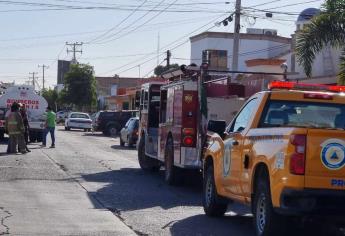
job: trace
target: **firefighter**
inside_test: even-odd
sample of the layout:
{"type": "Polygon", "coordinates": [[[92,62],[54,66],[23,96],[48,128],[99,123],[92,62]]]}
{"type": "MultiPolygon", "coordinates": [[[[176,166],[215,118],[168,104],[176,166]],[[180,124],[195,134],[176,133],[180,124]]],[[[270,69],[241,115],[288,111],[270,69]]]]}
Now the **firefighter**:
{"type": "Polygon", "coordinates": [[[24,104],[19,103],[20,109],[20,113],[23,120],[24,130],[23,136],[22,134],[20,138],[20,139],[24,139],[24,141],[22,140],[20,140],[20,142],[24,142],[25,140],[25,150],[28,152],[32,152],[28,149],[27,144],[28,146],[29,126],[28,117],[26,109],[24,104]]]}
{"type": "Polygon", "coordinates": [[[22,118],[19,112],[19,104],[17,103],[13,103],[11,107],[11,112],[7,118],[5,123],[7,132],[8,132],[9,138],[8,149],[8,153],[16,153],[17,151],[17,144],[19,145],[19,149],[23,154],[26,153],[24,140],[25,139],[20,137],[23,136],[24,131],[24,127],[22,118]]]}

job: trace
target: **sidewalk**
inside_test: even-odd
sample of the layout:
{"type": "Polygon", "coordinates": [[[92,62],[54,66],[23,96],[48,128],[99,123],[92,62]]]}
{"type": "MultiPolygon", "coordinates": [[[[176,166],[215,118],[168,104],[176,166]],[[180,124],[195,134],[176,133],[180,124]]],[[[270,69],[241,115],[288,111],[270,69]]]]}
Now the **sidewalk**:
{"type": "Polygon", "coordinates": [[[100,205],[94,204],[98,201],[92,197],[79,183],[72,178],[59,166],[39,148],[39,144],[29,146],[32,152],[24,155],[20,154],[6,155],[6,144],[0,144],[0,223],[0,235],[4,234],[17,235],[70,235],[136,235],[133,231],[126,226],[122,221],[111,212],[100,205]]]}

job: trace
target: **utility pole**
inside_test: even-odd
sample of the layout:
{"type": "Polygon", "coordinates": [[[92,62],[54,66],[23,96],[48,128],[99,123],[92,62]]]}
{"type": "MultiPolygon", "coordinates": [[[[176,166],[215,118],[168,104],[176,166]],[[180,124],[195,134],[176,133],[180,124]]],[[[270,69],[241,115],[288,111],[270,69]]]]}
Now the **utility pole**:
{"type": "Polygon", "coordinates": [[[138,66],[139,78],[140,80],[141,76],[141,65],[139,64],[138,66]]]}
{"type": "Polygon", "coordinates": [[[167,52],[166,62],[167,60],[167,65],[166,65],[169,70],[170,66],[170,62],[171,54],[170,50],[167,50],[166,54],[167,52]]]}
{"type": "Polygon", "coordinates": [[[49,66],[43,64],[42,66],[38,65],[39,68],[42,68],[42,79],[43,91],[45,88],[45,69],[49,69],[49,66]]]}
{"type": "Polygon", "coordinates": [[[39,73],[37,72],[31,72],[28,74],[32,75],[31,79],[32,79],[31,83],[32,81],[32,85],[34,88],[35,90],[35,84],[37,78],[39,78],[35,76],[39,73]]]}
{"type": "Polygon", "coordinates": [[[81,53],[82,55],[82,49],[78,50],[77,47],[80,47],[84,44],[81,42],[70,43],[66,42],[66,46],[70,46],[71,48],[71,50],[67,48],[67,53],[71,52],[73,53],[72,64],[77,64],[76,55],[76,53],[81,53]]]}
{"type": "Polygon", "coordinates": [[[232,66],[231,70],[233,71],[237,71],[238,70],[238,66],[239,48],[240,35],[240,31],[241,25],[240,27],[241,8],[241,0],[236,0],[235,14],[234,31],[233,53],[232,60],[232,66]]]}

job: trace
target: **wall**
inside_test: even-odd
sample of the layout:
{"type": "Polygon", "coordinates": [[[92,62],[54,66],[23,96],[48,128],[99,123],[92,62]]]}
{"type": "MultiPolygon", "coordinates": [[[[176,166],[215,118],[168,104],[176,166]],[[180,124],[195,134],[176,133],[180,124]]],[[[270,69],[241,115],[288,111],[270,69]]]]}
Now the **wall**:
{"type": "MultiPolygon", "coordinates": [[[[270,58],[281,54],[285,52],[290,49],[290,44],[278,42],[269,41],[265,39],[264,40],[254,39],[241,39],[240,41],[239,54],[239,70],[243,71],[247,71],[247,68],[245,62],[247,60],[259,58],[270,58]]],[[[232,62],[231,57],[232,55],[233,39],[229,38],[204,38],[196,41],[192,41],[191,46],[191,63],[201,64],[202,51],[207,49],[214,50],[227,50],[229,59],[228,62],[228,67],[231,71],[231,66],[232,62]]]]}

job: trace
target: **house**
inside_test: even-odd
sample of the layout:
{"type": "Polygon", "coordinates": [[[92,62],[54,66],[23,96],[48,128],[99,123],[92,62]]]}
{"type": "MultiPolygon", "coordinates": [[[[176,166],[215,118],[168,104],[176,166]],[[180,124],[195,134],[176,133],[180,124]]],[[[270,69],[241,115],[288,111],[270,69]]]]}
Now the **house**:
{"type": "MultiPolygon", "coordinates": [[[[238,71],[249,71],[245,61],[255,59],[259,58],[266,59],[278,57],[291,51],[291,38],[289,38],[278,36],[276,30],[247,28],[247,33],[240,33],[239,58],[238,71]]],[[[233,43],[234,33],[214,32],[204,32],[190,38],[191,46],[191,62],[200,65],[203,59],[202,56],[204,51],[206,52],[209,63],[209,68],[219,70],[231,70],[233,43]]]]}
{"type": "MultiPolygon", "coordinates": [[[[291,80],[300,81],[306,83],[336,84],[337,80],[337,75],[339,71],[339,58],[341,54],[340,49],[333,48],[329,45],[322,50],[321,53],[317,54],[313,64],[312,73],[312,78],[307,78],[302,67],[298,64],[298,60],[295,52],[296,40],[301,30],[309,24],[311,19],[320,12],[317,8],[307,8],[300,13],[296,20],[296,29],[291,37],[282,37],[277,35],[277,30],[271,29],[262,29],[248,28],[246,33],[240,33],[239,58],[238,70],[245,72],[255,72],[286,73],[286,79],[291,80]],[[286,71],[282,66],[283,62],[287,67],[286,71]]],[[[231,70],[233,45],[234,34],[221,32],[204,32],[190,38],[191,44],[191,62],[200,65],[203,60],[207,60],[209,64],[210,69],[223,70],[231,70]]],[[[242,75],[241,79],[236,79],[237,82],[243,83],[246,87],[246,95],[249,95],[256,91],[266,88],[269,81],[279,79],[284,79],[284,75],[242,75]]]]}

